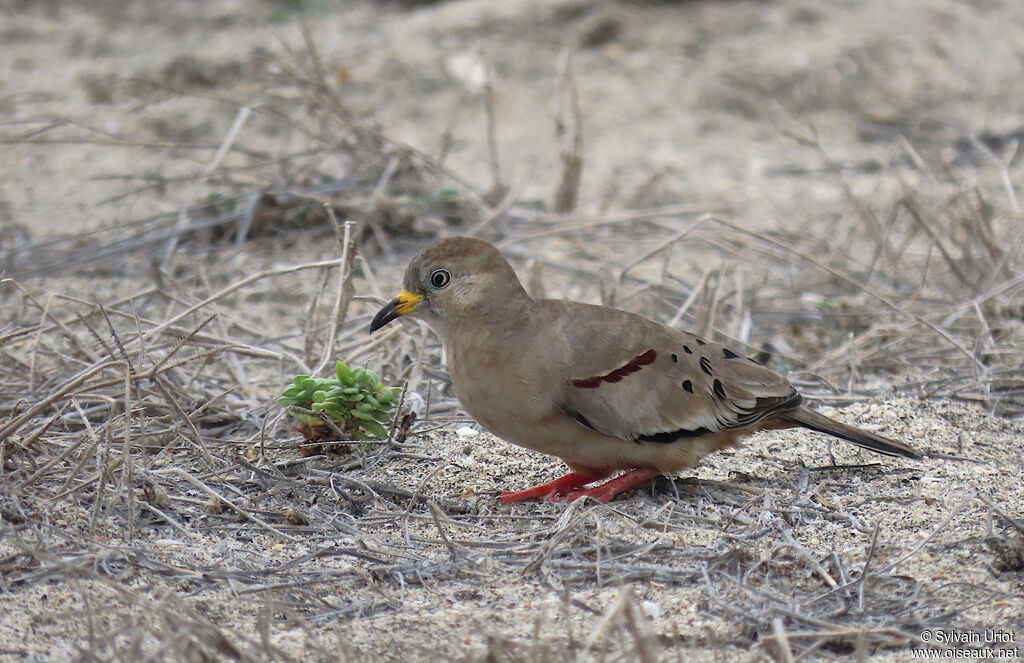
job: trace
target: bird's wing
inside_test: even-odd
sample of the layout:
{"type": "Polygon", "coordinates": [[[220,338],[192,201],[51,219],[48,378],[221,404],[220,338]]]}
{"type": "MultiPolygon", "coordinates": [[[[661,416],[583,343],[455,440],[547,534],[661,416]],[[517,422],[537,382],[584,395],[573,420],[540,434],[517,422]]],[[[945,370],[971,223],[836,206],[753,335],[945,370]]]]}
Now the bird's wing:
{"type": "Polygon", "coordinates": [[[749,428],[766,417],[798,407],[802,398],[785,378],[727,347],[628,313],[607,308],[560,302],[548,303],[558,320],[557,329],[569,342],[562,348],[569,356],[564,365],[566,373],[558,406],[582,425],[612,436],[634,441],[669,442],[720,431],[749,428]]]}

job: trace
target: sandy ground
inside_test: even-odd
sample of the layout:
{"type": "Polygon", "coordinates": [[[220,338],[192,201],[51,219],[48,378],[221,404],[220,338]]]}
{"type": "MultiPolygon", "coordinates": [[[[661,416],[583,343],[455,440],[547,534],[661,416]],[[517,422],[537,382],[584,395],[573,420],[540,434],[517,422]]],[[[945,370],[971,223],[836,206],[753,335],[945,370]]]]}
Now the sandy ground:
{"type": "MultiPolygon", "coordinates": [[[[272,479],[236,464],[215,479],[272,527],[255,526],[192,490],[140,510],[130,536],[124,511],[99,512],[89,487],[22,483],[36,468],[11,444],[0,456],[0,661],[215,660],[491,661],[913,659],[911,649],[986,634],[1002,655],[1024,657],[1023,425],[994,412],[1017,413],[971,388],[930,388],[946,356],[903,356],[890,373],[879,359],[844,377],[831,415],[904,439],[934,456],[918,462],[877,458],[800,431],[758,435],[741,448],[714,455],[687,477],[658,483],[609,504],[497,506],[495,492],[550,479],[562,470],[556,459],[540,458],[480,432],[456,410],[438,408],[396,452],[335,472],[349,457],[302,460],[284,444],[261,459],[272,479]]],[[[1023,126],[1024,5],[1009,0],[923,1],[599,3],[479,0],[418,6],[357,2],[0,2],[0,271],[28,269],[18,247],[95,230],[107,231],[235,189],[286,189],[276,165],[246,169],[247,164],[301,149],[310,138],[259,113],[284,96],[286,66],[303,48],[303,21],[329,80],[352,117],[440,161],[455,176],[442,182],[486,194],[495,185],[485,108],[487,86],[493,90],[498,178],[522,207],[551,205],[562,167],[555,123],[559,60],[569,48],[583,124],[581,214],[671,206],[726,215],[751,231],[788,239],[822,233],[822,256],[845,250],[859,267],[871,262],[859,201],[896,200],[915,191],[952,239],[960,237],[958,190],[978,191],[997,208],[994,225],[1019,223],[1020,159],[1011,158],[1023,126]],[[217,150],[239,120],[238,142],[218,160],[217,150]],[[197,179],[213,166],[235,170],[227,180],[197,179]]],[[[665,237],[654,228],[596,227],[587,234],[515,240],[551,228],[519,219],[488,227],[525,275],[552,295],[597,301],[607,294],[607,277],[665,237]]],[[[756,259],[740,257],[735,279],[766,283],[752,307],[751,348],[782,336],[802,386],[827,397],[812,361],[843,341],[780,317],[790,304],[773,300],[788,274],[763,275],[756,259]]],[[[230,281],[279,265],[334,258],[337,245],[316,235],[264,239],[232,252],[184,253],[173,264],[176,278],[201,285],[211,272],[230,281]]],[[[432,218],[389,246],[366,244],[352,323],[364,325],[378,298],[394,292],[411,251],[440,227],[432,218]]],[[[294,336],[317,283],[294,283],[291,298],[271,287],[226,312],[238,329],[294,336]]],[[[55,292],[111,303],[151,277],[142,258],[136,265],[23,280],[40,300],[55,292]]],[[[243,364],[250,380],[238,388],[259,424],[288,368],[243,364]]],[[[293,161],[329,179],[360,170],[338,148],[293,161]]],[[[718,257],[684,254],[662,271],[691,286],[718,257]]],[[[411,325],[402,352],[388,354],[387,375],[407,374],[421,342],[411,325]]],[[[29,326],[33,316],[8,281],[2,295],[13,313],[3,333],[29,326]]],[[[1021,339],[1019,300],[986,331],[1021,339]]],[[[913,281],[895,270],[877,278],[914,300],[913,281]]],[[[423,379],[445,392],[434,340],[423,379]]],[[[35,360],[16,343],[0,359],[12,368],[35,360]]],[[[217,453],[252,455],[254,447],[226,437],[217,453]]],[[[794,307],[822,310],[817,282],[794,307]]],[[[175,463],[159,453],[144,465],[155,478],[175,463]]],[[[641,295],[622,304],[650,315],[663,313],[641,295]]],[[[1024,360],[1009,342],[999,361],[1020,368],[1024,360]]],[[[940,284],[920,299],[962,296],[940,284]]],[[[274,441],[295,439],[274,419],[274,441]]],[[[964,270],[993,259],[967,255],[964,270]]],[[[53,432],[48,449],[73,438],[53,432]]]]}

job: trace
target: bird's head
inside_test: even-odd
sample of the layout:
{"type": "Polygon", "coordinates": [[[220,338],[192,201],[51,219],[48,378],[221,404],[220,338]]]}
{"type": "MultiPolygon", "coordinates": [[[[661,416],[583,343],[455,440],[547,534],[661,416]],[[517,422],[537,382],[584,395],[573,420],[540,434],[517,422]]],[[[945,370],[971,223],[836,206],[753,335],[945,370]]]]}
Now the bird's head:
{"type": "Polygon", "coordinates": [[[434,242],[423,249],[414,257],[406,269],[402,291],[376,314],[370,326],[371,333],[404,315],[412,315],[422,319],[443,335],[452,325],[462,321],[507,324],[509,316],[521,316],[524,308],[532,301],[524,289],[511,266],[495,247],[482,240],[465,237],[455,237],[434,242]]]}

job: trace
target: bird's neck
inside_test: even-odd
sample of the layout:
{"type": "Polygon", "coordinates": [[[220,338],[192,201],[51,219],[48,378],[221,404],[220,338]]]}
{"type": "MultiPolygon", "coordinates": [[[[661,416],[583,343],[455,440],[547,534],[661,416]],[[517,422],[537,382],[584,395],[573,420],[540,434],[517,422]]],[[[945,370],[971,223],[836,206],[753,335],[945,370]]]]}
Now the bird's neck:
{"type": "Polygon", "coordinates": [[[462,405],[479,420],[493,410],[493,405],[479,410],[476,405],[491,400],[487,393],[498,399],[503,386],[513,380],[522,354],[534,343],[544,343],[543,339],[537,339],[534,330],[537,318],[534,314],[537,302],[524,293],[524,300],[510,307],[507,303],[499,307],[500,311],[472,317],[472,321],[460,321],[441,332],[445,347],[446,361],[455,391],[462,405]]]}
{"type": "Polygon", "coordinates": [[[459,319],[450,320],[443,328],[438,330],[445,341],[446,345],[458,347],[467,347],[475,345],[483,341],[490,344],[504,342],[522,334],[530,323],[538,303],[524,291],[512,292],[500,301],[488,301],[463,314],[459,319]]]}

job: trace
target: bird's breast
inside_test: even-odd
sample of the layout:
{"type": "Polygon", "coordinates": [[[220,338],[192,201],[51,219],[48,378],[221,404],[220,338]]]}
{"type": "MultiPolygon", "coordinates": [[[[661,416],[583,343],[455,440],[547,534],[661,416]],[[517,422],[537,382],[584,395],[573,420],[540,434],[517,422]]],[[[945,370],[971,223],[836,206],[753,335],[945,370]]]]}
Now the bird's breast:
{"type": "Polygon", "coordinates": [[[549,416],[556,403],[550,392],[554,384],[542,371],[529,371],[528,366],[537,366],[529,345],[503,343],[479,337],[446,344],[450,373],[456,395],[466,412],[490,432],[511,442],[530,447],[531,430],[534,436],[541,421],[549,416]],[[508,352],[511,345],[519,348],[519,353],[508,352]]]}

